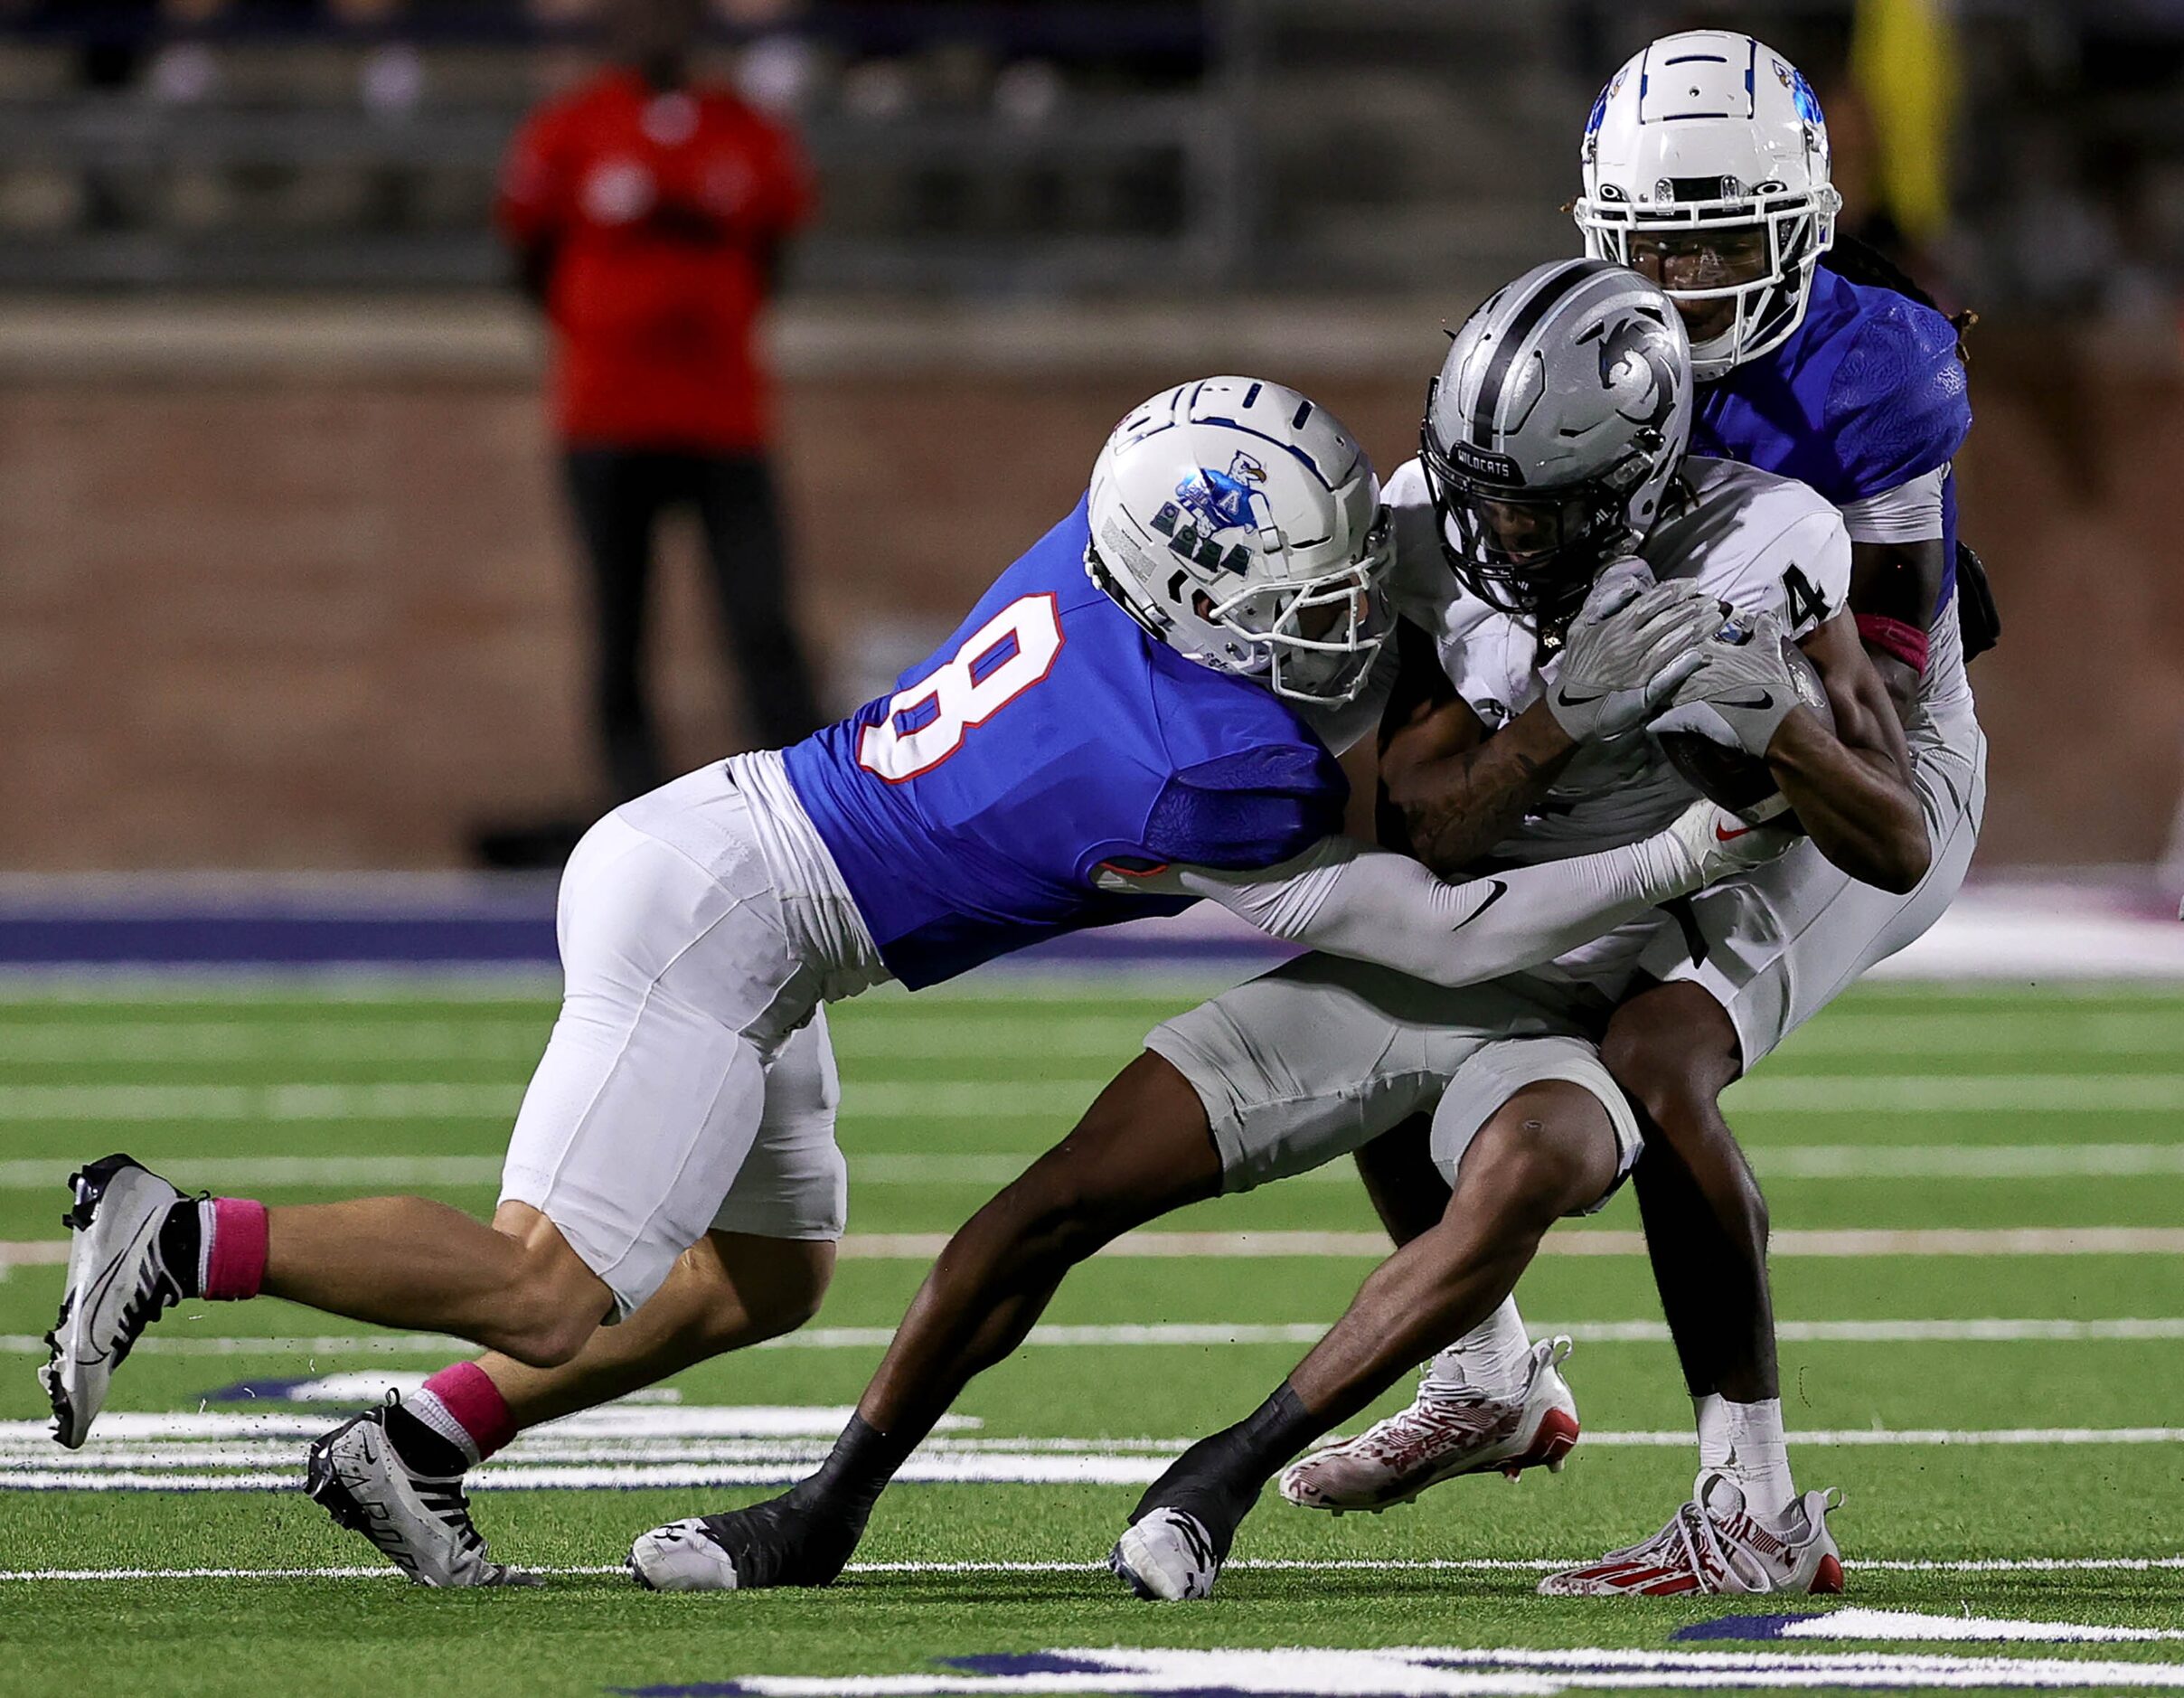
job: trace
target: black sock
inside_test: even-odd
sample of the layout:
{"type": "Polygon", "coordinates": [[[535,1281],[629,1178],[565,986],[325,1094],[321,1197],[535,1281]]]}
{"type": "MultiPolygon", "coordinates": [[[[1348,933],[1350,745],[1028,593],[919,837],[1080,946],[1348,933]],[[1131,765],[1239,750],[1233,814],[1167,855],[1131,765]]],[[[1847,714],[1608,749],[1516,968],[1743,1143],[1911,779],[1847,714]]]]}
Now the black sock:
{"type": "Polygon", "coordinates": [[[196,1199],[185,1199],[171,1206],[159,1232],[160,1258],[184,1297],[193,1298],[202,1296],[199,1277],[202,1245],[200,1204],[196,1199]]]}
{"type": "Polygon", "coordinates": [[[906,1458],[910,1448],[875,1429],[860,1416],[853,1414],[823,1466],[792,1492],[808,1506],[843,1514],[861,1530],[875,1502],[906,1458]]]}
{"type": "Polygon", "coordinates": [[[388,1409],[383,1422],[389,1442],[398,1457],[411,1472],[427,1477],[447,1478],[464,1474],[470,1461],[460,1448],[399,1404],[388,1409]]]}
{"type": "Polygon", "coordinates": [[[1248,1418],[1191,1446],[1146,1492],[1128,1519],[1134,1524],[1154,1508],[1172,1508],[1193,1514],[1211,1533],[1219,1554],[1225,1559],[1238,1525],[1255,1503],[1263,1485],[1284,1463],[1324,1429],[1326,1423],[1305,1410],[1291,1385],[1286,1382],[1248,1418]]]}

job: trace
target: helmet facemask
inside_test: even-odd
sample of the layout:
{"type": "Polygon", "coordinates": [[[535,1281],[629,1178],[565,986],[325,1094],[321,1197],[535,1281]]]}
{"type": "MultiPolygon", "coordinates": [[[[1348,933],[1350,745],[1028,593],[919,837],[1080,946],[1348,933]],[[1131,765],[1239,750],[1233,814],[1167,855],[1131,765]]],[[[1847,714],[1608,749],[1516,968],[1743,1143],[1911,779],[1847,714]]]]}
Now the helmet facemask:
{"type": "Polygon", "coordinates": [[[1831,241],[1840,193],[1831,187],[1770,195],[1763,185],[1750,196],[1698,201],[1642,212],[1606,196],[1581,199],[1575,211],[1589,255],[1629,266],[1658,283],[1684,313],[1691,336],[1694,374],[1702,382],[1718,380],[1739,363],[1770,352],[1786,340],[1804,318],[1814,268],[1831,241]],[[1710,325],[1709,307],[1725,302],[1732,306],[1725,324],[1710,325]],[[1745,258],[1733,250],[1756,235],[1763,250],[1745,258]],[[1708,255],[1717,256],[1710,269],[1720,280],[1709,277],[1708,255]]]}
{"type": "Polygon", "coordinates": [[[1285,700],[1311,706],[1340,707],[1360,694],[1395,621],[1384,582],[1393,561],[1392,530],[1387,509],[1382,506],[1356,558],[1310,578],[1285,581],[1245,581],[1218,597],[1215,586],[1195,573],[1185,606],[1195,633],[1153,601],[1132,591],[1133,573],[1116,573],[1102,557],[1097,537],[1087,546],[1087,572],[1152,635],[1201,665],[1256,682],[1285,700]]]}
{"type": "Polygon", "coordinates": [[[1530,621],[1544,637],[1558,635],[1582,603],[1598,572],[1610,561],[1633,551],[1643,537],[1632,523],[1630,495],[1651,474],[1664,444],[1658,432],[1643,433],[1629,455],[1604,473],[1576,484],[1520,488],[1470,472],[1434,439],[1433,390],[1429,390],[1426,426],[1421,433],[1421,463],[1435,511],[1444,555],[1461,584],[1488,605],[1530,621]]]}

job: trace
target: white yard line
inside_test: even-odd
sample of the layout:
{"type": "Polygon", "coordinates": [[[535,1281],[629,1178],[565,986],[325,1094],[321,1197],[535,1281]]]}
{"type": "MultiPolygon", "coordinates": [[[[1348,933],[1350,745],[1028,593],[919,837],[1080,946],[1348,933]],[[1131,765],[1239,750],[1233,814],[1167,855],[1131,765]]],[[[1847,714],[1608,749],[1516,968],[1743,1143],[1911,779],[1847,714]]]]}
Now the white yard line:
{"type": "Polygon", "coordinates": [[[1899,1008],[1838,1008],[1798,1029],[1768,1061],[1766,1072],[1809,1056],[1856,1056],[2014,1055],[2070,1052],[2162,1057],[2184,1063],[2184,1012],[2091,1012],[2080,1009],[1997,1010],[1976,1014],[1925,1014],[1899,1008]]]}
{"type": "MultiPolygon", "coordinates": [[[[0,1062],[210,1062],[315,1060],[390,1062],[491,1060],[533,1061],[543,1046],[552,1017],[543,1010],[538,1016],[362,1020],[333,1018],[0,1021],[0,1062]]],[[[1892,1009],[1838,1010],[1799,1030],[1771,1060],[1764,1076],[1780,1074],[1805,1057],[2003,1056],[2063,1052],[2165,1058],[2184,1066],[2184,1015],[2170,1012],[1994,1011],[1983,1014],[1923,1014],[1892,1009]]],[[[985,1005],[972,1018],[901,1017],[919,1011],[917,1003],[902,1001],[835,1014],[835,1045],[853,1065],[866,1059],[955,1060],[991,1058],[994,1033],[1036,1028],[1042,1056],[1101,1056],[1134,1051],[1150,1026],[1140,1014],[1056,1015],[1049,1006],[985,1005]]]]}
{"type": "MultiPolygon", "coordinates": [[[[2087,1227],[2078,1228],[1782,1230],[1772,1235],[1769,1252],[1776,1258],[1868,1259],[1898,1256],[1957,1257],[2126,1255],[2184,1255],[2184,1228],[2087,1227]]],[[[1383,1259],[1390,1249],[1384,1235],[1370,1231],[1280,1231],[1234,1232],[1147,1231],[1129,1233],[1098,1252],[1102,1257],[1152,1259],[1324,1258],[1383,1259]]],[[[949,1241],[946,1233],[851,1234],[841,1240],[839,1254],[845,1259],[931,1261],[949,1241]]],[[[1547,1256],[1634,1257],[1647,1253],[1641,1231],[1578,1230],[1549,1234],[1539,1252],[1547,1256]]],[[[67,1240],[0,1241],[0,1271],[16,1265],[53,1265],[66,1260],[67,1240]]]]}
{"type": "MultiPolygon", "coordinates": [[[[403,1577],[388,1564],[280,1567],[64,1568],[0,1570],[0,1583],[105,1583],[151,1580],[397,1580],[403,1577]]],[[[1235,1571],[1431,1573],[1435,1572],[1544,1573],[1575,1566],[1589,1557],[1567,1556],[1551,1559],[1232,1559],[1224,1568],[1235,1571]]],[[[2147,1558],[2052,1558],[1944,1560],[1844,1560],[1847,1571],[1939,1573],[2165,1572],[2184,1571],[2184,1555],[2147,1558]]],[[[1108,1572],[1105,1561],[851,1561],[843,1571],[852,1574],[985,1575],[1108,1572]]],[[[528,1572],[551,1577],[626,1576],[626,1565],[617,1564],[526,1565],[528,1572]]]]}
{"type": "MultiPolygon", "coordinates": [[[[395,1082],[334,1084],[292,1081],[259,1084],[13,1084],[0,1087],[0,1123],[189,1121],[255,1122],[509,1118],[521,1098],[521,1083],[395,1082]]],[[[2079,1114],[2184,1111],[2184,1072],[2123,1074],[1765,1076],[1733,1086],[1726,1102],[1731,1112],[1822,1114],[2012,1113],[2079,1114]]],[[[843,1107],[843,1120],[1064,1118],[1076,1117],[1108,1081],[1104,1076],[997,1083],[965,1080],[878,1080],[850,1083],[843,1107]]]]}
{"type": "MultiPolygon", "coordinates": [[[[2082,1144],[1785,1145],[1756,1147],[1750,1156],[1763,1176],[1779,1179],[1859,1182],[1931,1178],[1966,1180],[2184,1175],[2184,1142],[2082,1144]]],[[[497,1185],[503,1170],[500,1156],[243,1156],[187,1154],[161,1158],[160,1167],[192,1184],[222,1190],[288,1187],[497,1185]]],[[[998,1186],[1016,1177],[1036,1156],[1035,1152],[874,1154],[852,1157],[852,1183],[861,1186],[947,1185],[998,1186]]],[[[71,1157],[0,1159],[0,1192],[59,1190],[77,1164],[71,1157]]],[[[1348,1164],[1331,1164],[1289,1181],[1348,1185],[1357,1183],[1348,1164]]]]}
{"type": "MultiPolygon", "coordinates": [[[[2029,1318],[1779,1321],[1775,1333],[1781,1342],[1860,1344],[2159,1342],[2184,1340],[2184,1316],[2082,1320],[2029,1318]]],[[[317,1358],[354,1355],[444,1358],[468,1348],[451,1337],[427,1334],[307,1336],[196,1335],[154,1331],[136,1345],[136,1354],[212,1358],[244,1356],[285,1357],[315,1366],[317,1358]]],[[[1324,1322],[1186,1324],[1040,1325],[1024,1342],[1027,1347],[1168,1348],[1295,1345],[1315,1343],[1327,1331],[1324,1322]]],[[[1565,1335],[1586,1345],[1665,1344],[1671,1339],[1665,1323],[1651,1319],[1533,1324],[1535,1337],[1565,1335]]],[[[886,1326],[817,1326],[767,1341],[754,1348],[765,1350],[880,1350],[891,1341],[894,1328],[886,1326]]],[[[0,1355],[45,1355],[48,1348],[38,1335],[0,1334],[0,1355]]]]}

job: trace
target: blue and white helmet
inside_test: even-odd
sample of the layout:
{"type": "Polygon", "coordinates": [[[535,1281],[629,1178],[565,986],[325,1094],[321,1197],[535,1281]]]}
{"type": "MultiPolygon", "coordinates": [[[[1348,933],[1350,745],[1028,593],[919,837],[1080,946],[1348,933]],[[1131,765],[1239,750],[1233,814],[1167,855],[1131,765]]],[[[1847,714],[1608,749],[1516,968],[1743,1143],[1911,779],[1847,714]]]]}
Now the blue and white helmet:
{"type": "Polygon", "coordinates": [[[1357,698],[1394,623],[1383,583],[1393,560],[1390,525],[1370,460],[1339,420],[1294,390],[1262,379],[1212,377],[1164,391],[1128,414],[1112,433],[1095,467],[1088,491],[1087,574],[1153,636],[1198,664],[1260,683],[1284,699],[1316,705],[1340,705],[1357,698]]]}
{"type": "Polygon", "coordinates": [[[1657,39],[1616,71],[1593,106],[1580,149],[1584,192],[1573,208],[1588,254],[1652,271],[1640,249],[1680,242],[1704,247],[1703,238],[1765,232],[1749,264],[1722,263],[1717,281],[1705,276],[1662,278],[1668,292],[1694,320],[1692,356],[1699,381],[1710,381],[1783,344],[1805,316],[1813,269],[1832,241],[1840,197],[1830,182],[1830,146],[1820,104],[1804,77],[1784,58],[1747,34],[1699,30],[1657,39]],[[1722,327],[1700,333],[1707,302],[1734,302],[1722,327]]]}

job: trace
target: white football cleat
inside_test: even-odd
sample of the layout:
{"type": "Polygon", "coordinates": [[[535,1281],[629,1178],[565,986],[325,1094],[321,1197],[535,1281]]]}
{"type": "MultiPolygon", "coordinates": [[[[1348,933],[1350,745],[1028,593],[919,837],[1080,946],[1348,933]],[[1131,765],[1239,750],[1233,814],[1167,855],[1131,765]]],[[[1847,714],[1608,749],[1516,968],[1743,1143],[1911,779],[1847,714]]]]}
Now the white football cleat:
{"type": "Polygon", "coordinates": [[[1442,1386],[1426,1379],[1411,1406],[1353,1438],[1332,1444],[1294,1463],[1280,1476],[1279,1491],[1292,1505],[1341,1514],[1354,1510],[1376,1513],[1410,1502],[1436,1484],[1466,1474],[1499,1471],[1514,1481],[1524,1469],[1541,1465],[1557,1473],[1581,1434],[1574,1396],[1557,1369],[1573,1349],[1568,1337],[1556,1337],[1533,1345],[1530,1373],[1520,1394],[1502,1397],[1467,1387],[1442,1386]]]}
{"type": "Polygon", "coordinates": [[[1170,1508],[1154,1508],[1125,1530],[1109,1555],[1109,1568],[1142,1599],[1166,1601],[1194,1600],[1210,1596],[1221,1562],[1209,1531],[1194,1515],[1170,1508]]]}
{"type": "Polygon", "coordinates": [[[1594,1563],[1549,1576],[1537,1588],[1542,1595],[1567,1597],[1671,1597],[1698,1594],[1762,1594],[1839,1595],[1845,1590],[1839,1552],[1826,1524],[1826,1516],[1841,1501],[1833,1489],[1806,1493],[1790,1513],[1787,1528],[1769,1529],[1747,1514],[1742,1491],[1723,1473],[1703,1475],[1693,1500],[1680,1508],[1662,1531],[1637,1545],[1610,1552],[1594,1563]]]}
{"type": "Polygon", "coordinates": [[[169,1212],[183,1197],[177,1189],[123,1154],[89,1164],[71,1177],[74,1203],[65,1219],[73,1233],[64,1293],[55,1328],[44,1336],[52,1354],[38,1375],[52,1407],[55,1439],[71,1450],[83,1445],[107,1396],[111,1378],[146,1326],[183,1298],[183,1288],[165,1264],[159,1240],[169,1212]]]}
{"type": "Polygon", "coordinates": [[[488,1559],[485,1541],[473,1523],[461,1476],[438,1477],[415,1473],[397,1454],[385,1430],[385,1411],[395,1401],[391,1395],[388,1405],[363,1412],[313,1442],[308,1451],[306,1492],[344,1528],[360,1533],[415,1581],[437,1588],[536,1585],[539,1580],[488,1559]]]}
{"type": "Polygon", "coordinates": [[[633,1544],[627,1560],[632,1577],[647,1590],[662,1592],[721,1591],[738,1590],[738,1571],[731,1554],[711,1534],[703,1518],[693,1517],[669,1523],[641,1535],[633,1544]]]}

